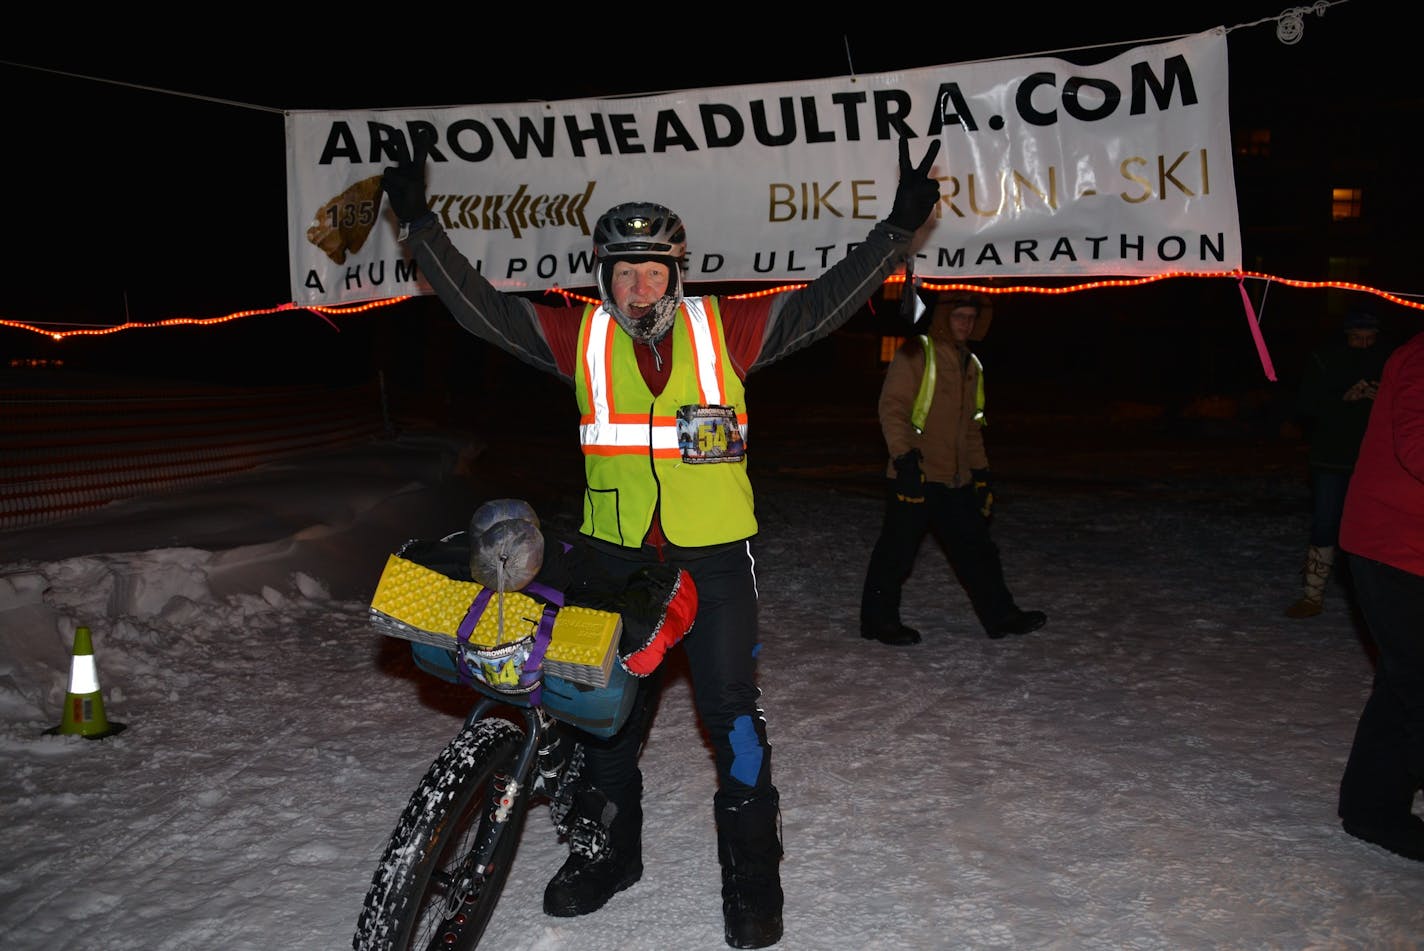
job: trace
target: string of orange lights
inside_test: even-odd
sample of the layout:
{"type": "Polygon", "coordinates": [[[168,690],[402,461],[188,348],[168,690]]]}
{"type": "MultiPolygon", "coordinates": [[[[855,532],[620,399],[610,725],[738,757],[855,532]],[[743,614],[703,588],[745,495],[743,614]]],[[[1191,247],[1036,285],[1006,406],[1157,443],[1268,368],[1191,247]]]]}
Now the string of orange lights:
{"type": "MultiPolygon", "coordinates": [[[[1058,287],[1027,285],[988,286],[974,283],[921,281],[918,287],[931,292],[966,291],[988,295],[1031,294],[1057,296],[1092,290],[1138,287],[1168,279],[1193,278],[1247,280],[1259,280],[1302,289],[1336,289],[1368,294],[1407,308],[1424,311],[1424,303],[1360,283],[1338,281],[1307,281],[1242,270],[1215,272],[1171,272],[1138,278],[1098,280],[1058,287]]],[[[210,318],[178,317],[152,322],[127,322],[111,326],[63,330],[49,329],[40,324],[0,318],[0,327],[30,332],[58,341],[74,337],[106,336],[128,331],[160,329],[181,326],[208,326],[289,311],[306,310],[330,321],[334,318],[348,317],[395,305],[412,298],[408,295],[355,304],[338,306],[287,303],[272,307],[245,310],[210,318]]],[[[806,286],[800,283],[726,296],[730,299],[743,299],[772,295],[806,286]]],[[[597,300],[555,287],[547,292],[564,298],[571,303],[596,304],[597,300]]],[[[904,284],[904,275],[895,275],[886,279],[885,284],[904,284]]]]}

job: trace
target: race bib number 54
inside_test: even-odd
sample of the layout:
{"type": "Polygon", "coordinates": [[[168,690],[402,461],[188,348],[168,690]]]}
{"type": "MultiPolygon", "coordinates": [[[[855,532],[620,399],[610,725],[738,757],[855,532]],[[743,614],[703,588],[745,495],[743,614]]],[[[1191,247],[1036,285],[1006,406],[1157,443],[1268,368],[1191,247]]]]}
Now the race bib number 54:
{"type": "Polygon", "coordinates": [[[679,448],[683,462],[694,464],[734,462],[743,461],[745,454],[745,443],[738,424],[734,406],[688,404],[680,407],[677,413],[677,424],[679,448]]]}

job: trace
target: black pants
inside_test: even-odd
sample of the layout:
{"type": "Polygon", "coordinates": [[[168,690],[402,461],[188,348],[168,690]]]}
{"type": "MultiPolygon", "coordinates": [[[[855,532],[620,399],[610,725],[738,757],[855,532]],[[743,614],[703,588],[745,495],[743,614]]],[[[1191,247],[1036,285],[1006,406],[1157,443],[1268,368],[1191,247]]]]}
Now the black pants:
{"type": "Polygon", "coordinates": [[[872,552],[862,595],[861,624],[872,630],[893,628],[900,623],[901,593],[926,532],[934,532],[986,632],[1015,611],[1015,603],[1005,583],[999,552],[989,534],[988,522],[980,512],[972,486],[954,488],[942,483],[926,483],[924,503],[908,503],[897,498],[892,480],[887,480],[886,505],[881,532],[872,552]]]}
{"type": "Polygon", "coordinates": [[[1340,785],[1338,812],[1342,819],[1387,828],[1408,822],[1414,797],[1424,782],[1424,577],[1352,553],[1349,557],[1352,581],[1370,634],[1379,652],[1371,691],[1357,725],[1353,743],[1340,785]]]}
{"type": "Polygon", "coordinates": [[[1345,498],[1352,472],[1311,467],[1310,480],[1312,495],[1312,515],[1309,538],[1309,545],[1320,547],[1333,547],[1337,545],[1345,498]]]}
{"type": "MultiPolygon", "coordinates": [[[[679,646],[686,652],[696,708],[713,748],[718,781],[714,803],[739,803],[756,794],[774,791],[764,715],[759,706],[760,689],[755,685],[755,657],[759,648],[757,590],[749,542],[707,549],[663,548],[664,560],[691,573],[698,592],[697,619],[679,646]]],[[[663,667],[640,683],[640,694],[626,724],[612,738],[585,740],[585,780],[606,794],[624,816],[641,815],[642,776],[637,761],[656,708],[663,667]]],[[[594,549],[606,571],[627,574],[643,563],[658,560],[658,552],[650,547],[627,553],[599,545],[594,549]]],[[[615,821],[615,831],[634,836],[638,831],[615,821]]]]}

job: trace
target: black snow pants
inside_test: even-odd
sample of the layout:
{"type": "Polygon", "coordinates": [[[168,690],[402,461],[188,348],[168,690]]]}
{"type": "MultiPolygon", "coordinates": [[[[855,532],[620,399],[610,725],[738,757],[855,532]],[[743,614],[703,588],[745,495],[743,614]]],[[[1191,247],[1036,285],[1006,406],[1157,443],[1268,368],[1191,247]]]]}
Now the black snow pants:
{"type": "Polygon", "coordinates": [[[989,533],[988,522],[981,513],[972,486],[952,487],[943,483],[926,483],[924,503],[910,503],[897,498],[893,480],[887,480],[886,507],[881,531],[872,552],[862,595],[861,624],[878,630],[899,626],[902,586],[911,573],[925,533],[932,531],[943,549],[978,618],[987,632],[1015,610],[1014,601],[1005,581],[999,552],[989,533]]]}
{"type": "MultiPolygon", "coordinates": [[[[679,645],[686,653],[695,706],[713,748],[718,781],[714,804],[741,803],[758,793],[772,793],[770,751],[755,678],[755,658],[759,649],[757,589],[749,541],[697,549],[645,546],[633,552],[604,545],[590,545],[605,571],[625,575],[658,558],[690,572],[698,592],[698,610],[694,624],[679,645]]],[[[626,724],[612,738],[584,740],[585,760],[581,780],[603,791],[625,816],[641,816],[642,775],[637,760],[655,712],[665,664],[639,684],[640,695],[626,724]]]]}

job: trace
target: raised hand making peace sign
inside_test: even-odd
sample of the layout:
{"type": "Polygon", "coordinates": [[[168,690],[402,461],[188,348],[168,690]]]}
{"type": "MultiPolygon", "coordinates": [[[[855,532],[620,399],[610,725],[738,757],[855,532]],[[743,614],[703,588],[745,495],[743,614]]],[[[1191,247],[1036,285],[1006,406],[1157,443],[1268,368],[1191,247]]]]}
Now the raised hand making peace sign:
{"type": "Polygon", "coordinates": [[[942,146],[939,138],[932,141],[922,161],[916,166],[910,163],[908,140],[901,137],[899,144],[900,166],[899,182],[891,211],[885,220],[887,224],[912,232],[917,230],[925,221],[940,197],[940,183],[929,175],[929,171],[942,146]]]}

